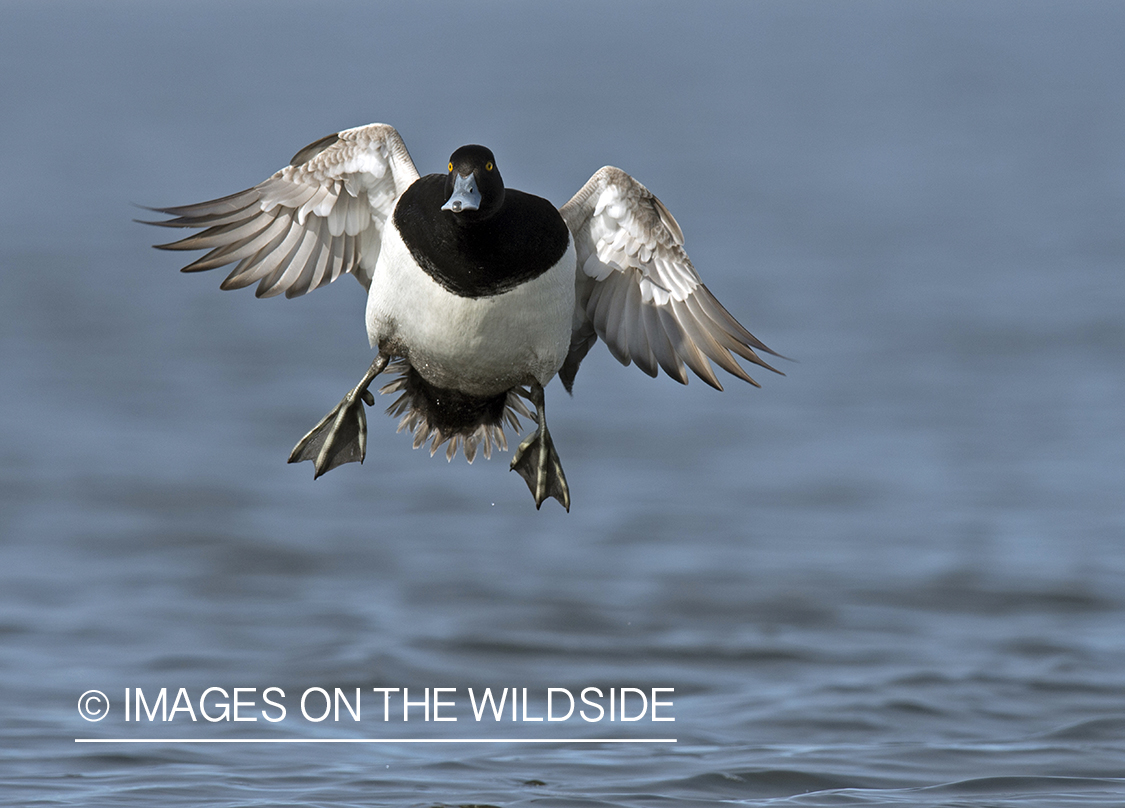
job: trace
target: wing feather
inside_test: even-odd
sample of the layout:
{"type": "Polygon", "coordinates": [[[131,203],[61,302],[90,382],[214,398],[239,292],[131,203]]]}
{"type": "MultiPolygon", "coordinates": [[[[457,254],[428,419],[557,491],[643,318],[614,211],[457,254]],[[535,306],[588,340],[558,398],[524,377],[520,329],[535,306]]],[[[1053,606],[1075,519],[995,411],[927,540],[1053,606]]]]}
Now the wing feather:
{"type": "Polygon", "coordinates": [[[659,307],[651,305],[642,305],[641,310],[646,330],[657,361],[666,374],[683,384],[687,383],[687,377],[683,362],[676,352],[662,322],[659,307]]]}
{"type": "Polygon", "coordinates": [[[302,295],[325,282],[326,272],[329,264],[333,259],[332,239],[328,227],[327,219],[322,217],[317,238],[321,245],[313,259],[309,261],[297,282],[284,293],[290,298],[302,295]]]}
{"type": "Polygon", "coordinates": [[[624,338],[628,348],[628,354],[642,371],[652,377],[658,376],[657,362],[650,345],[643,314],[640,285],[630,278],[626,281],[627,291],[623,321],[626,331],[624,338]]]}
{"type": "MultiPolygon", "coordinates": [[[[240,240],[219,243],[206,255],[182,269],[186,272],[203,271],[219,267],[254,255],[276,239],[289,231],[292,222],[286,217],[280,216],[276,210],[257,215],[251,222],[258,230],[240,240]]],[[[178,245],[195,238],[205,238],[210,230],[176,243],[178,245]]],[[[186,246],[181,249],[193,249],[194,247],[186,246]]],[[[176,245],[175,249],[182,248],[176,245]]]]}
{"type": "Polygon", "coordinates": [[[255,273],[261,280],[254,294],[259,297],[268,297],[281,292],[272,292],[277,281],[281,278],[293,257],[300,247],[306,234],[305,229],[291,221],[289,228],[281,242],[271,251],[261,258],[259,265],[253,269],[255,273]]]}
{"type": "Polygon", "coordinates": [[[244,211],[256,204],[258,197],[255,189],[248,190],[210,201],[186,206],[151,209],[177,218],[169,220],[145,223],[167,227],[194,227],[220,225],[241,219],[244,211]]]}
{"type": "Polygon", "coordinates": [[[708,361],[698,343],[700,335],[684,301],[673,299],[670,304],[671,314],[678,328],[681,340],[678,346],[678,352],[690,368],[709,385],[719,390],[723,389],[708,361]]]}
{"type": "Polygon", "coordinates": [[[280,261],[284,259],[292,245],[292,235],[294,228],[289,220],[281,219],[282,229],[275,233],[271,240],[260,247],[257,251],[241,260],[224,282],[219,287],[225,290],[246,287],[269,275],[280,261]]]}
{"type": "Polygon", "coordinates": [[[353,274],[366,288],[381,248],[383,228],[401,194],[419,175],[396,129],[384,124],[372,124],[332,134],[302,149],[287,166],[254,187],[232,195],[193,205],[152,209],[174,218],[149,224],[168,227],[196,228],[203,231],[157,248],[171,250],[209,250],[204,256],[183,268],[187,271],[203,271],[231,264],[237,264],[220,286],[224,289],[242,288],[258,281],[257,296],[298,296],[347,274],[353,274]]]}
{"type": "Polygon", "coordinates": [[[756,385],[735,356],[780,374],[759,356],[758,351],[780,357],[741,325],[705,287],[683,248],[683,231],[669,210],[648,189],[620,169],[608,166],[599,170],[560,211],[573,235],[577,252],[576,309],[571,350],[564,368],[564,382],[569,386],[583,357],[597,338],[604,340],[613,355],[625,365],[635,362],[646,373],[656,376],[659,368],[682,384],[688,381],[685,366],[710,385],[722,389],[711,362],[740,379],[756,385]]]}
{"type": "Polygon", "coordinates": [[[319,260],[320,247],[319,228],[323,223],[323,219],[318,219],[313,228],[307,225],[301,231],[300,240],[285,264],[284,270],[266,291],[259,291],[259,295],[264,298],[285,292],[290,297],[307,291],[315,265],[319,260]]]}

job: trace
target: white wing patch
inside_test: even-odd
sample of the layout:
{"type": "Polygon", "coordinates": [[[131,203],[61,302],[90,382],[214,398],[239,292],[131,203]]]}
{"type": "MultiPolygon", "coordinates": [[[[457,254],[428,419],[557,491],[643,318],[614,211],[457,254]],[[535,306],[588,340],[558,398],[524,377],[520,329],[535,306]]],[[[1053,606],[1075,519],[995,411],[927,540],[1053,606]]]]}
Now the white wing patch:
{"type": "Polygon", "coordinates": [[[600,169],[560,211],[574,236],[578,257],[576,309],[570,354],[560,374],[569,390],[583,356],[600,336],[613,355],[625,365],[635,362],[649,376],[656,376],[659,368],[682,383],[687,383],[686,365],[711,386],[722,389],[708,360],[747,382],[757,384],[737,362],[731,352],[755,364],[778,372],[759,357],[755,349],[776,355],[737,322],[703,284],[682,246],[684,234],[670,212],[648,189],[620,169],[607,167],[600,169]]]}
{"type": "Polygon", "coordinates": [[[289,165],[255,187],[228,197],[185,207],[156,209],[176,218],[154,224],[172,227],[203,228],[203,232],[159,247],[172,250],[209,249],[206,255],[185,267],[183,271],[202,271],[234,263],[235,267],[221,285],[225,289],[241,288],[258,282],[257,297],[268,297],[284,293],[288,298],[300,295],[350,273],[367,288],[381,247],[383,229],[398,197],[419,175],[397,131],[385,124],[372,124],[331,135],[301,150],[289,165]]]}

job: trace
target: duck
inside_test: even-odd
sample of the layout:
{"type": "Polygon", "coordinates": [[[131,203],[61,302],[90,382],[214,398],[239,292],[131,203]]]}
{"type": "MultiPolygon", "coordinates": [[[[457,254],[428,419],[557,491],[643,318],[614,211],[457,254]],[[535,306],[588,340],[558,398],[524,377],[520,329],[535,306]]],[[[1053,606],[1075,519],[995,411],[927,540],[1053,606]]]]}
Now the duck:
{"type": "Polygon", "coordinates": [[[180,207],[147,208],[170,218],[143,223],[199,231],[179,240],[154,246],[164,251],[208,251],[181,271],[192,273],[235,265],[219,287],[227,291],[257,284],[256,297],[299,296],[351,274],[366,290],[365,328],[375,356],[359,383],[294,446],[288,462],[314,462],[314,479],[347,462],[364,462],[367,443],[366,407],[376,403],[370,387],[381,373],[390,379],[379,392],[398,396],[387,409],[413,437],[415,450],[429,442],[431,457],[444,444],[450,461],[460,449],[470,464],[479,450],[488,458],[494,446],[507,452],[506,427],[520,435],[521,418],[534,423],[534,431],[519,444],[509,464],[526,482],[538,509],[551,497],[570,512],[570,489],[547,424],[544,389],[556,375],[570,394],[581,362],[600,339],[619,362],[687,384],[687,368],[713,388],[723,390],[711,362],[737,378],[760,388],[735,357],[782,375],[759,354],[781,357],[743,327],[704,285],[684,249],[684,233],[666,205],[623,169],[602,167],[559,209],[543,198],[505,186],[493,152],[482,145],[465,145],[452,152],[445,171],[421,176],[394,126],[377,123],[336,132],[299,150],[289,164],[252,188],[218,199],[180,207]]]}

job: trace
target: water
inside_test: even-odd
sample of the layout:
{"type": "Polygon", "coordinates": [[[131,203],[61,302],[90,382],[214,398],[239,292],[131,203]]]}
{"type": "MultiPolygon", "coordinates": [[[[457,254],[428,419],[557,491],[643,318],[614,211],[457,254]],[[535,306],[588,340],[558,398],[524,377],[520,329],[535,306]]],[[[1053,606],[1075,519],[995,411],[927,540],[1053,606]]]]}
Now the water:
{"type": "Polygon", "coordinates": [[[0,7],[0,141],[7,156],[0,226],[0,413],[1,805],[803,805],[1118,805],[1125,799],[1125,375],[1125,238],[1125,58],[1119,44],[1125,13],[1118,4],[655,3],[439,4],[6,4],[0,7]],[[694,261],[717,296],[765,342],[795,359],[757,391],[732,379],[723,394],[622,369],[600,348],[583,366],[573,399],[549,387],[550,422],[573,490],[572,514],[548,501],[539,513],[505,459],[451,464],[411,450],[390,419],[372,414],[369,459],[312,482],[310,467],[284,464],[290,446],[359,378],[369,361],[360,288],[348,280],[293,302],[217,291],[219,276],[181,276],[129,205],[197,202],[253,185],[328,131],[381,119],[399,127],[422,171],[436,170],[465,141],[491,145],[510,184],[563,203],[600,164],[619,164],[654,189],[678,216],[694,261]],[[530,717],[544,716],[547,688],[671,688],[670,722],[474,720],[469,695],[527,687],[530,717]],[[242,688],[256,722],[124,721],[125,690],[198,700],[207,687],[242,688]],[[447,688],[449,722],[383,719],[377,687],[447,688]],[[363,694],[362,720],[305,720],[299,694],[313,688],[363,694]],[[78,696],[94,688],[110,697],[110,717],[90,724],[77,715],[78,696]],[[75,743],[76,739],[300,740],[299,744],[75,743]],[[261,716],[267,687],[285,691],[285,720],[261,716]],[[576,743],[588,739],[676,739],[676,743],[576,743]],[[447,743],[311,743],[377,738],[447,743]]]}

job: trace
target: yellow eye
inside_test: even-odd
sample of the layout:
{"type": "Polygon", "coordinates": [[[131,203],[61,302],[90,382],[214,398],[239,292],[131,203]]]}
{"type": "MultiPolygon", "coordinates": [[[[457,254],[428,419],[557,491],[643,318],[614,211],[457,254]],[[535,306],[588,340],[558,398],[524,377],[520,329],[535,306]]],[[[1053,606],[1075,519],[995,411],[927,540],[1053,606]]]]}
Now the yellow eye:
{"type": "Polygon", "coordinates": [[[486,171],[492,171],[494,167],[492,162],[486,162],[486,163],[485,167],[486,171]]]}
{"type": "Polygon", "coordinates": [[[452,172],[453,168],[453,166],[452,162],[449,162],[447,169],[447,171],[452,172]]]}

